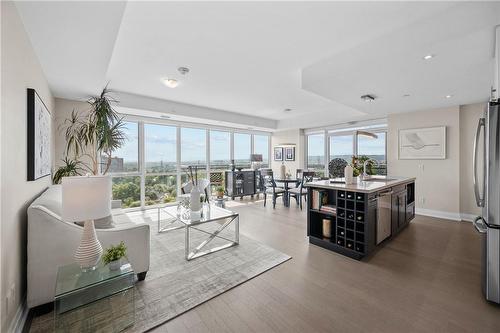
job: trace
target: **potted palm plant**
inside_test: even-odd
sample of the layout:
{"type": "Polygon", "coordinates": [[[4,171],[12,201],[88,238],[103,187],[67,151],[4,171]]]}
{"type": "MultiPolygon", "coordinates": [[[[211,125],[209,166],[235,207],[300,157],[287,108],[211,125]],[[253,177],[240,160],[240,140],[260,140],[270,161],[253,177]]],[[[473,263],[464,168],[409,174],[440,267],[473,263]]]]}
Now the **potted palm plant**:
{"type": "Polygon", "coordinates": [[[126,138],[123,128],[124,124],[123,120],[112,107],[117,101],[110,96],[110,91],[105,87],[99,96],[90,98],[87,102],[91,108],[86,112],[77,112],[73,110],[70,117],[63,123],[62,127],[66,141],[64,164],[54,173],[53,182],[59,184],[63,176],[74,176],[81,175],[87,172],[96,175],[101,173],[106,174],[111,166],[112,156],[113,152],[122,146],[126,138]]]}
{"type": "Polygon", "coordinates": [[[216,194],[217,198],[222,198],[224,195],[224,187],[221,185],[220,185],[216,187],[216,194]]]}

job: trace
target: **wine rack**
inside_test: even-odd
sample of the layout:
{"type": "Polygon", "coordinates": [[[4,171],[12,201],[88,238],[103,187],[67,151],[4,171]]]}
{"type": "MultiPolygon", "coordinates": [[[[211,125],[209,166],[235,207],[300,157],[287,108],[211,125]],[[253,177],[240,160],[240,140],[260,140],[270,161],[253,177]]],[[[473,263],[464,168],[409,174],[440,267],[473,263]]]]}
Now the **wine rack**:
{"type": "Polygon", "coordinates": [[[361,254],[365,254],[365,209],[367,208],[365,202],[365,194],[361,193],[339,190],[337,193],[337,220],[336,245],[343,247],[349,250],[355,251],[361,254]]]}

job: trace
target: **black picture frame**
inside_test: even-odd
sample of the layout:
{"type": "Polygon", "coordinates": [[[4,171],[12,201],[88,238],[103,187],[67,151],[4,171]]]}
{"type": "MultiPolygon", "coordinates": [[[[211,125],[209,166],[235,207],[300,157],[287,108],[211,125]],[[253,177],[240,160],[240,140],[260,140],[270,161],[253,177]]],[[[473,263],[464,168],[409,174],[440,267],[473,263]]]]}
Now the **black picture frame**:
{"type": "Polygon", "coordinates": [[[33,181],[51,175],[51,142],[52,138],[51,121],[51,114],[43,101],[34,89],[28,87],[27,92],[27,181],[33,181]]]}
{"type": "Polygon", "coordinates": [[[274,147],[274,161],[283,161],[283,148],[281,147],[274,147]]]}
{"type": "Polygon", "coordinates": [[[295,147],[285,147],[285,161],[295,161],[295,147]]]}

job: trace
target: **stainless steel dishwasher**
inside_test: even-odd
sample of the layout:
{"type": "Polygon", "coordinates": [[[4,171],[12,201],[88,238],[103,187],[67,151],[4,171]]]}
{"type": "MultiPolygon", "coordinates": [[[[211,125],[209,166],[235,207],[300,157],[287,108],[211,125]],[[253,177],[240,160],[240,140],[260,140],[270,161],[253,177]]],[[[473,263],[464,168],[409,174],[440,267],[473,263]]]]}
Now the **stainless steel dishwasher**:
{"type": "Polygon", "coordinates": [[[377,213],[376,244],[380,243],[391,235],[391,207],[392,191],[386,191],[378,194],[377,199],[377,213]]]}

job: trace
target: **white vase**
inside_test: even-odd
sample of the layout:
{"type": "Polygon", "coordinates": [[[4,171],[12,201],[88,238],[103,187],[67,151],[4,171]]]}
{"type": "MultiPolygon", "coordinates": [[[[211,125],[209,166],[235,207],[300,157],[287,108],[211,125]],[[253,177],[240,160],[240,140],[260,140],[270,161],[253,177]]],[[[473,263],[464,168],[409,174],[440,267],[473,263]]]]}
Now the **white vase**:
{"type": "Polygon", "coordinates": [[[201,207],[200,198],[201,193],[198,187],[199,186],[193,186],[193,188],[190,194],[190,207],[191,211],[196,212],[200,211],[201,207]]]}
{"type": "Polygon", "coordinates": [[[82,235],[80,243],[75,253],[74,257],[76,261],[82,269],[86,270],[90,269],[94,269],[102,255],[103,251],[102,247],[97,237],[95,229],[93,219],[85,221],[82,235]]]}
{"type": "Polygon", "coordinates": [[[286,175],[286,167],[284,163],[283,162],[280,168],[280,179],[285,179],[286,175]]]}
{"type": "Polygon", "coordinates": [[[109,269],[115,271],[115,270],[119,270],[121,267],[121,259],[119,259],[117,260],[111,261],[109,264],[109,269]]]}
{"type": "Polygon", "coordinates": [[[345,185],[354,184],[353,173],[353,168],[349,165],[347,165],[344,169],[345,185]]]}

